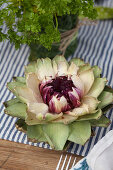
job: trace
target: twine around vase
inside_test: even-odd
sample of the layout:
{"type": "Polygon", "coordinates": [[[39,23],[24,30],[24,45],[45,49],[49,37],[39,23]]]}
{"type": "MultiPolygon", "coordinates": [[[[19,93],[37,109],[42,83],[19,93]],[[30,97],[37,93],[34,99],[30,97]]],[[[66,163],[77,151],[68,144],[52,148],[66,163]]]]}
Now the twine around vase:
{"type": "Polygon", "coordinates": [[[61,33],[61,40],[59,49],[62,53],[62,55],[64,55],[67,48],[71,42],[73,38],[78,31],[81,26],[86,25],[96,25],[97,23],[97,21],[91,20],[87,18],[84,18],[81,20],[78,19],[76,24],[75,28],[74,28],[63,33],[61,33]]]}

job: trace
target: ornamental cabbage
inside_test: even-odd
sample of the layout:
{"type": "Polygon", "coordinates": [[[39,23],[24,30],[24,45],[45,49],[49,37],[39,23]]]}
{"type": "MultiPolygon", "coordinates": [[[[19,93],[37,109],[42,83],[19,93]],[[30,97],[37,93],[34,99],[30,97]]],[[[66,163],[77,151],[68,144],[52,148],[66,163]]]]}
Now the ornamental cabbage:
{"type": "Polygon", "coordinates": [[[108,105],[111,106],[113,99],[113,93],[112,89],[106,86],[107,81],[106,78],[101,78],[101,69],[97,66],[91,67],[89,63],[85,64],[81,59],[75,58],[68,63],[64,56],[55,56],[53,60],[47,58],[43,59],[38,59],[37,62],[32,63],[25,67],[25,77],[17,77],[13,78],[13,82],[7,84],[8,88],[15,94],[16,98],[9,101],[5,102],[6,107],[5,112],[10,115],[20,118],[16,124],[20,130],[24,129],[27,134],[28,138],[33,139],[36,141],[43,141],[49,143],[51,147],[57,150],[63,150],[66,145],[67,141],[69,141],[84,145],[86,141],[90,138],[91,134],[91,127],[96,126],[102,126],[106,127],[110,123],[109,119],[105,117],[103,113],[108,105]],[[23,120],[23,124],[18,122],[23,120]]]}

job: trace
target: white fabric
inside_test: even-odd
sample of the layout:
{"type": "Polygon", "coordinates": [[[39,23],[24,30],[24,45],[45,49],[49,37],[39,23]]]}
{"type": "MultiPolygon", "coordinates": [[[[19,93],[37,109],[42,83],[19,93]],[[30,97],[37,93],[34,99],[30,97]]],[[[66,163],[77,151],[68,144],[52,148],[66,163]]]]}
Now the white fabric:
{"type": "Polygon", "coordinates": [[[86,159],[87,159],[87,162],[89,166],[92,170],[113,170],[113,130],[110,131],[96,144],[88,155],[86,159]]]}

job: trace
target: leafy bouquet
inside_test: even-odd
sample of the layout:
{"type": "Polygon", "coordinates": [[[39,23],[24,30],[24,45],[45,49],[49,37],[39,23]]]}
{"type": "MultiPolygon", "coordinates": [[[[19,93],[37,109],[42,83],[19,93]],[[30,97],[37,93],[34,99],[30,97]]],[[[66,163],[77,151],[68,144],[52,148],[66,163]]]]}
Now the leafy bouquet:
{"type": "MultiPolygon", "coordinates": [[[[5,23],[7,27],[7,33],[4,33],[0,27],[0,39],[2,41],[5,39],[7,39],[14,43],[17,49],[22,44],[26,44],[30,45],[31,50],[30,61],[35,60],[40,57],[47,57],[52,58],[56,55],[66,54],[65,55],[66,58],[74,53],[77,43],[76,39],[79,26],[80,26],[78,20],[82,18],[84,21],[84,17],[87,17],[91,19],[108,19],[113,18],[113,9],[104,7],[94,7],[94,3],[93,0],[82,0],[84,1],[78,0],[53,0],[55,1],[47,0],[32,0],[34,1],[28,0],[2,0],[0,3],[1,8],[0,9],[0,26],[1,26],[5,23]]],[[[82,23],[87,24],[87,21],[82,23]]]]}
{"type": "Polygon", "coordinates": [[[60,40],[60,33],[58,27],[58,17],[72,14],[73,15],[78,15],[82,13],[84,16],[89,17],[93,19],[96,15],[96,11],[93,7],[93,0],[82,0],[84,1],[78,0],[53,0],[55,1],[49,0],[32,0],[34,1],[28,0],[4,0],[0,1],[0,6],[2,7],[5,3],[5,7],[1,8],[0,12],[0,25],[2,26],[5,20],[8,30],[8,34],[4,34],[0,29],[0,32],[1,40],[8,39],[12,42],[14,42],[16,47],[19,47],[20,44],[29,44],[32,42],[37,42],[47,48],[50,49],[53,42],[59,42],[60,40]],[[19,32],[23,33],[19,36],[18,34],[19,32]]]}
{"type": "Polygon", "coordinates": [[[52,58],[58,54],[65,54],[65,57],[67,57],[73,53],[75,49],[76,45],[76,35],[78,29],[76,29],[78,22],[77,16],[81,15],[93,19],[97,17],[97,13],[93,6],[94,5],[93,0],[53,0],[55,1],[49,0],[32,0],[34,1],[28,0],[2,0],[0,3],[1,8],[0,11],[0,27],[5,23],[8,29],[7,33],[3,33],[1,27],[0,32],[0,38],[2,42],[5,38],[11,40],[9,41],[14,43],[16,48],[19,48],[21,44],[26,44],[30,45],[31,49],[31,55],[30,60],[36,60],[36,56],[41,57],[47,57],[52,58]]]}

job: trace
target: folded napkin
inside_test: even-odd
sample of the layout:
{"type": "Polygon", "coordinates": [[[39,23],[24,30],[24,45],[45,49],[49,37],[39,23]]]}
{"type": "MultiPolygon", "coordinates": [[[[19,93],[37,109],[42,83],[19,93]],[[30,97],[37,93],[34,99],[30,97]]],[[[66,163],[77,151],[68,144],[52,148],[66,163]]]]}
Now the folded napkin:
{"type": "Polygon", "coordinates": [[[92,170],[113,170],[113,130],[110,131],[96,144],[86,158],[86,160],[89,166],[92,170]]]}

